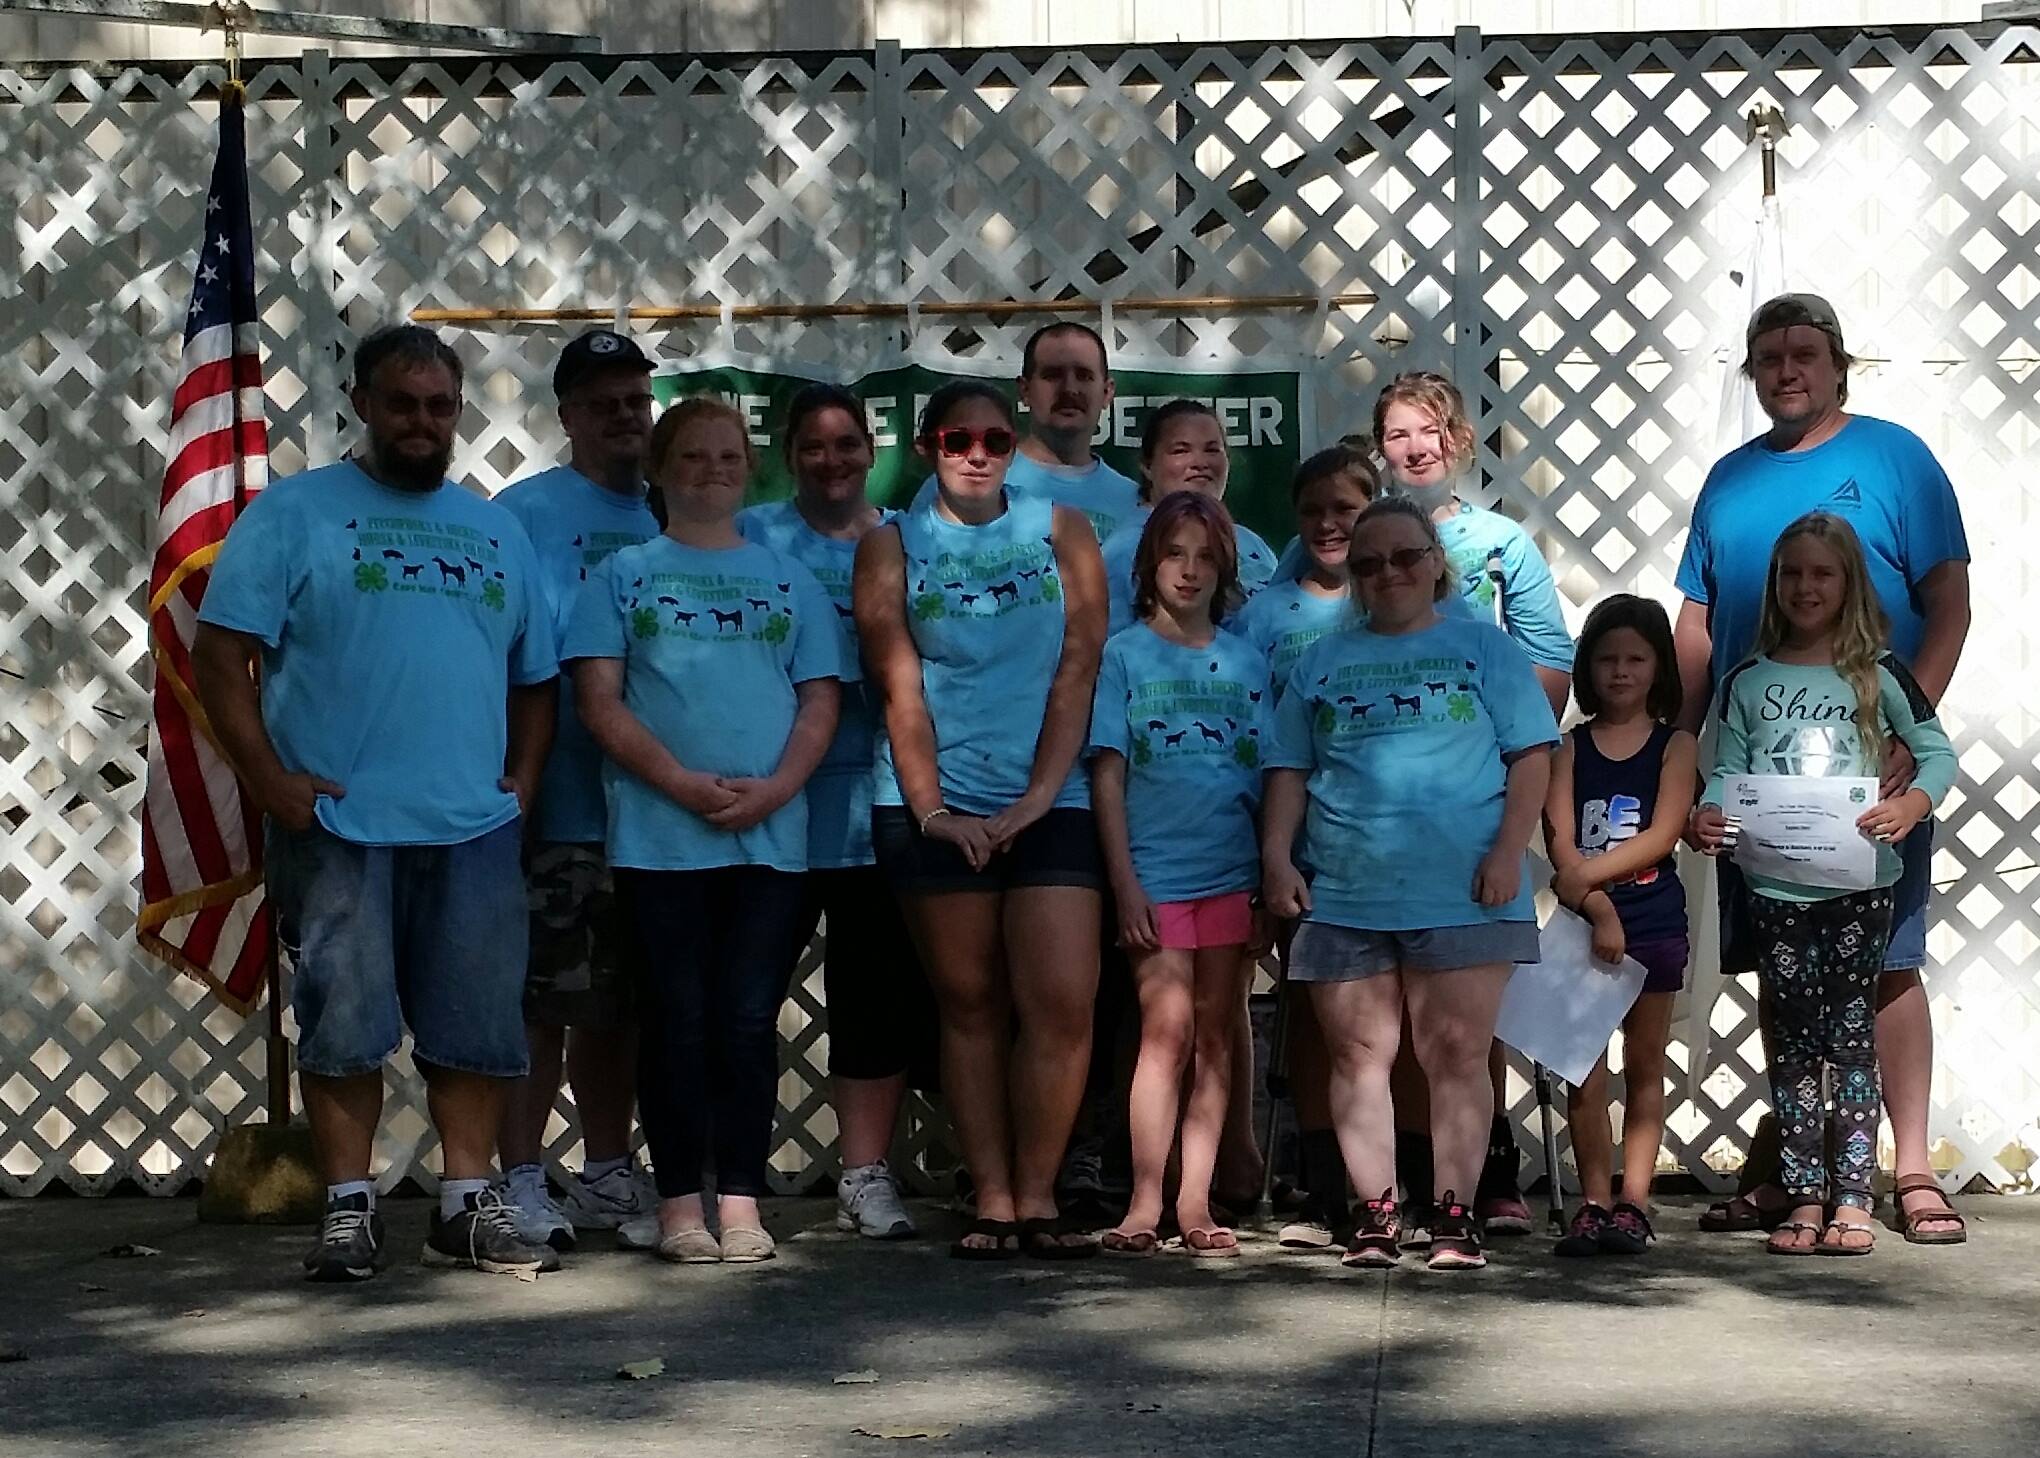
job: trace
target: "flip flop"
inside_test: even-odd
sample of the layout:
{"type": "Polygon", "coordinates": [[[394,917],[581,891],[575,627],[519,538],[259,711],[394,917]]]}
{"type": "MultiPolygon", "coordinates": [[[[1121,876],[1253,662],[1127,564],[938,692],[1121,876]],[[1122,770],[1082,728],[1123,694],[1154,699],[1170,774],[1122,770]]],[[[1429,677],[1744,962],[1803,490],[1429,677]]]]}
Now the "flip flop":
{"type": "Polygon", "coordinates": [[[1773,1231],[1773,1238],[1766,1243],[1766,1250],[1771,1255],[1789,1257],[1813,1256],[1819,1252],[1819,1240],[1823,1232],[1823,1226],[1804,1221],[1786,1219],[1780,1221],[1773,1231]],[[1801,1232],[1813,1234],[1815,1242],[1807,1245],[1782,1245],[1777,1243],[1776,1236],[1791,1231],[1795,1236],[1801,1232]]]}
{"type": "Polygon", "coordinates": [[[1846,1222],[1837,1218],[1828,1220],[1823,1227],[1818,1241],[1814,1249],[1817,1254],[1827,1257],[1860,1257],[1872,1254],[1875,1247],[1875,1234],[1870,1222],[1846,1222]],[[1861,1245],[1846,1244],[1849,1235],[1859,1232],[1869,1238],[1869,1244],[1861,1245]],[[1828,1238],[1830,1232],[1837,1232],[1837,1238],[1831,1243],[1828,1238]]]}
{"type": "Polygon", "coordinates": [[[1061,1216],[1026,1218],[1017,1223],[1022,1253],[1037,1259],[1055,1261],[1087,1259],[1098,1255],[1100,1243],[1089,1236],[1089,1232],[1075,1228],[1061,1216]],[[1081,1235],[1086,1238],[1080,1244],[1068,1244],[1061,1238],[1067,1235],[1081,1235]]]}
{"type": "Polygon", "coordinates": [[[1232,1230],[1222,1227],[1193,1227],[1182,1234],[1183,1249],[1193,1258],[1204,1259],[1237,1258],[1241,1253],[1237,1238],[1232,1230]]]}
{"type": "Polygon", "coordinates": [[[1127,1232],[1110,1229],[1100,1237],[1099,1248],[1103,1255],[1122,1258],[1144,1258],[1154,1256],[1162,1246],[1157,1232],[1150,1230],[1127,1232]]]}
{"type": "Polygon", "coordinates": [[[1018,1244],[1008,1245],[1007,1241],[1017,1239],[1021,1233],[1020,1222],[979,1217],[970,1221],[960,1237],[949,1246],[949,1255],[958,1260],[989,1261],[1010,1260],[1019,1254],[1018,1244]],[[965,1244],[965,1240],[972,1236],[993,1238],[996,1243],[990,1246],[974,1246],[965,1244]]]}
{"type": "Polygon", "coordinates": [[[1929,1176],[1912,1176],[1899,1181],[1894,1191],[1894,1204],[1906,1243],[1931,1246],[1964,1244],[1967,1239],[1966,1221],[1954,1208],[1937,1181],[1929,1176]],[[1903,1203],[1906,1195],[1931,1190],[1940,1200],[1941,1209],[1909,1212],[1903,1203]],[[1928,1221],[1951,1222],[1957,1227],[1952,1230],[1921,1232],[1917,1226],[1928,1221]]]}

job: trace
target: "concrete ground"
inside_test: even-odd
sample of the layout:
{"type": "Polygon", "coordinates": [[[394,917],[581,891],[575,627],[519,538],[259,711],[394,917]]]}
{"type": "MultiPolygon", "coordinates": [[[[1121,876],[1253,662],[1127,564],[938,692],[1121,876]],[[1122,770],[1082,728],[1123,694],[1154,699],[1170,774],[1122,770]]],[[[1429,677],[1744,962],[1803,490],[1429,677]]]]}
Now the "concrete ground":
{"type": "Polygon", "coordinates": [[[0,1452],[11,1458],[96,1454],[697,1454],[728,1458],[853,1454],[1518,1455],[1557,1458],[1578,1454],[2030,1458],[2040,1413],[2032,1356],[2040,1329],[2040,1201],[1970,1198],[1971,1244],[1947,1250],[1914,1249],[1887,1232],[1869,1260],[1768,1258],[1757,1236],[1701,1237],[1692,1200],[1663,1209],[1661,1245],[1642,1260],[1554,1261],[1543,1237],[1502,1244],[1491,1270],[1475,1276],[1346,1273],[1332,1259],[1279,1254],[1264,1234],[1239,1259],[967,1264],[944,1258],[951,1216],[924,1214],[944,1238],[882,1248],[835,1234],[826,1204],[780,1200],[769,1213],[782,1257],[761,1267],[679,1268],[603,1248],[538,1281],[425,1271],[413,1262],[427,1216],[420,1200],[386,1202],[399,1265],[364,1288],[314,1288],[294,1279],[304,1231],[198,1225],[192,1201],[0,1200],[0,1350],[0,1452]],[[624,1381],[618,1368],[657,1356],[663,1375],[624,1381]],[[121,1242],[157,1247],[154,1256],[110,1256],[121,1242]]]}

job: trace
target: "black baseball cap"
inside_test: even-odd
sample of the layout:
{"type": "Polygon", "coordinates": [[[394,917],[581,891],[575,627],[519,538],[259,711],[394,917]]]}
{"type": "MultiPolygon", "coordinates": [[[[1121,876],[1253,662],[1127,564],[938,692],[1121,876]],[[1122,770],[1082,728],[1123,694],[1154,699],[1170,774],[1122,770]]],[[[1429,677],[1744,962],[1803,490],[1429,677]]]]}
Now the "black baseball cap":
{"type": "Polygon", "coordinates": [[[578,336],[563,349],[554,369],[553,384],[556,397],[562,398],[578,385],[597,372],[617,368],[633,369],[648,374],[654,370],[653,362],[633,339],[626,335],[610,329],[593,329],[578,336]]]}
{"type": "Polygon", "coordinates": [[[1797,326],[1809,326],[1826,333],[1838,349],[1845,349],[1841,328],[1835,309],[1824,297],[1810,293],[1787,293],[1773,298],[1758,307],[1747,324],[1746,347],[1752,345],[1760,334],[1797,326]]]}

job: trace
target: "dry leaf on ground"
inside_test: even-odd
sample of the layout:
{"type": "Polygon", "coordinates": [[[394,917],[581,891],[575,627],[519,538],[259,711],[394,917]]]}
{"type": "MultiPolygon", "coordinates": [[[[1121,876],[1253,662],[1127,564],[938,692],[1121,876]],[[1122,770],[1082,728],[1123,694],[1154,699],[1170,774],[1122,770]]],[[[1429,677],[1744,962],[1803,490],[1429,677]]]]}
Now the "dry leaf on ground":
{"type": "Polygon", "coordinates": [[[665,1370],[663,1358],[654,1358],[626,1364],[617,1369],[616,1377],[632,1380],[642,1380],[662,1375],[665,1370]]]}
{"type": "Polygon", "coordinates": [[[953,1429],[921,1424],[879,1424],[870,1427],[860,1426],[853,1429],[853,1435],[892,1440],[906,1440],[946,1438],[952,1434],[953,1429]]]}
{"type": "Polygon", "coordinates": [[[879,1373],[874,1369],[862,1369],[836,1374],[831,1381],[836,1385],[856,1385],[876,1383],[879,1379],[879,1373]]]}
{"type": "Polygon", "coordinates": [[[122,1243],[109,1248],[105,1253],[108,1257],[121,1258],[140,1258],[161,1256],[161,1250],[147,1245],[135,1243],[122,1243]]]}

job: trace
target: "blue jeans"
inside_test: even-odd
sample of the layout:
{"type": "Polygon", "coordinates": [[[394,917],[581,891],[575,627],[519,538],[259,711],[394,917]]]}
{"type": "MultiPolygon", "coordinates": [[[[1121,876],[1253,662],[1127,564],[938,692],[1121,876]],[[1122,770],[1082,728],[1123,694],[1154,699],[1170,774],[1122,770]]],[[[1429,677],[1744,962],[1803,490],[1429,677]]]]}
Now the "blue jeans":
{"type": "Polygon", "coordinates": [[[418,1062],[440,1068],[500,1078],[522,1077],[528,1062],[521,1003],[527,951],[526,896],[520,863],[521,824],[516,819],[471,841],[442,846],[363,846],[340,839],[316,824],[302,832],[268,825],[266,876],[282,947],[290,958],[299,1067],[311,1075],[339,1078],[375,1072],[397,1048],[408,1025],[418,1062]]]}
{"type": "Polygon", "coordinates": [[[778,1013],[808,929],[805,875],[754,865],[683,871],[613,870],[641,941],[639,1105],[659,1193],[664,1199],[700,1193],[704,1162],[712,1151],[718,1193],[754,1197],[767,1194],[767,1168],[778,1080],[778,1013]]]}

